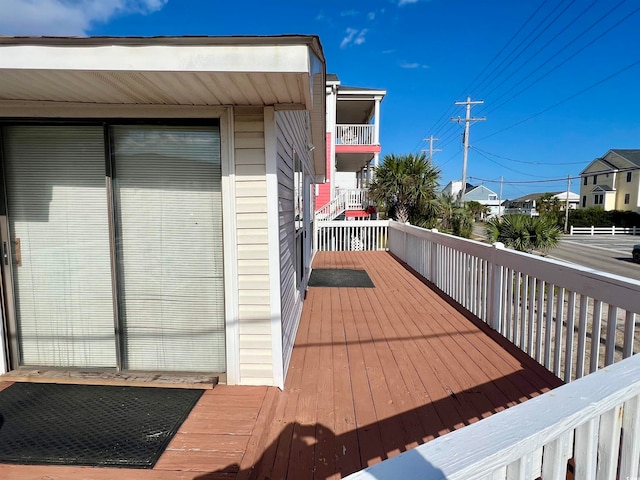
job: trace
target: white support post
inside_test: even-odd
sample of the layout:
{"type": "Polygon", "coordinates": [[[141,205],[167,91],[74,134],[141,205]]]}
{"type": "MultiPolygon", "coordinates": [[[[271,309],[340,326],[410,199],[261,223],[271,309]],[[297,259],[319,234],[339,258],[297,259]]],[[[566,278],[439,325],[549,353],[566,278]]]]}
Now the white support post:
{"type": "MultiPolygon", "coordinates": [[[[431,240],[430,243],[431,254],[430,276],[429,280],[433,283],[437,285],[437,278],[439,267],[439,260],[438,243],[431,240]]],[[[438,234],[438,230],[439,229],[435,228],[431,230],[434,234],[438,234]]]]}
{"type": "Polygon", "coordinates": [[[494,250],[492,251],[490,269],[491,280],[490,307],[490,326],[497,331],[501,331],[500,327],[500,323],[502,315],[501,306],[502,308],[501,296],[503,289],[503,270],[501,266],[497,264],[497,257],[500,251],[504,249],[504,244],[500,242],[493,243],[494,250]]]}
{"type": "Polygon", "coordinates": [[[380,105],[382,97],[375,97],[374,102],[375,100],[374,107],[374,135],[373,142],[375,146],[380,144],[379,138],[380,130],[380,105]]]}

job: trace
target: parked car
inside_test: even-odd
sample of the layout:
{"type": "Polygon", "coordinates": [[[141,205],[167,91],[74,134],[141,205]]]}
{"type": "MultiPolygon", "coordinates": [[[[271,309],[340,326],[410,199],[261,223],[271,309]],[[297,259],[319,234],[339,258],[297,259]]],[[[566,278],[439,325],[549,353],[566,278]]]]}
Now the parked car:
{"type": "Polygon", "coordinates": [[[635,244],[637,245],[634,245],[632,253],[633,259],[634,262],[639,263],[640,263],[640,244],[635,244]]]}

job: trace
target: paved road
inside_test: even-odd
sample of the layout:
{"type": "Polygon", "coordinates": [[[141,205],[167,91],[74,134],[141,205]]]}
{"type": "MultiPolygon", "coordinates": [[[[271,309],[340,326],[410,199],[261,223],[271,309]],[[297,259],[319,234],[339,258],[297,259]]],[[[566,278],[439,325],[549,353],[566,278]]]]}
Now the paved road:
{"type": "Polygon", "coordinates": [[[547,257],[578,264],[599,270],[635,279],[640,280],[640,264],[632,263],[631,254],[633,245],[640,243],[640,237],[628,235],[598,235],[594,236],[564,236],[559,246],[548,253],[547,257]]]}

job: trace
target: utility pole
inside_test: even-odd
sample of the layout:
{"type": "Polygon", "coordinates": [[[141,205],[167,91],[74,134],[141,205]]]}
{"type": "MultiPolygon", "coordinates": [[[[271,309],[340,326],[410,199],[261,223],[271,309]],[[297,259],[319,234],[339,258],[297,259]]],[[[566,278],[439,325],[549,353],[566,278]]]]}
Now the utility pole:
{"type": "Polygon", "coordinates": [[[431,162],[432,164],[433,158],[433,153],[442,151],[442,149],[434,149],[433,146],[433,142],[436,141],[441,140],[438,138],[434,138],[432,134],[428,139],[423,139],[424,142],[429,141],[429,148],[428,150],[424,149],[421,151],[425,152],[429,151],[429,158],[428,156],[429,162],[431,162]]]}
{"type": "Polygon", "coordinates": [[[465,119],[457,118],[451,118],[451,121],[456,121],[459,125],[463,120],[465,123],[465,128],[463,136],[463,157],[462,180],[462,186],[460,199],[463,206],[464,206],[464,199],[466,187],[466,176],[468,152],[470,122],[485,121],[487,117],[473,118],[471,116],[471,105],[484,104],[484,100],[478,101],[472,101],[469,95],[466,101],[456,101],[454,105],[466,105],[466,115],[465,119]]]}
{"type": "Polygon", "coordinates": [[[498,217],[501,217],[502,215],[503,210],[502,209],[502,202],[503,182],[503,176],[501,176],[500,179],[500,183],[499,200],[498,213],[498,217]]]}
{"type": "Polygon", "coordinates": [[[566,233],[568,232],[568,228],[569,206],[569,199],[571,180],[571,176],[572,175],[568,174],[567,183],[566,199],[565,206],[565,213],[564,232],[566,233]]]}

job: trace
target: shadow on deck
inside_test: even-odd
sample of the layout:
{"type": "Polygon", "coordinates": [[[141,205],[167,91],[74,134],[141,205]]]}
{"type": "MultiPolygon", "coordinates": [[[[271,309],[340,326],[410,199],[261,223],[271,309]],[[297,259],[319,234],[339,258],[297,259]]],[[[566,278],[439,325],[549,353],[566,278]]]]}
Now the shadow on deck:
{"type": "MultiPolygon", "coordinates": [[[[561,385],[560,380],[472,316],[463,312],[386,252],[318,252],[313,267],[366,269],[376,288],[309,288],[283,393],[276,388],[220,386],[205,394],[154,469],[146,471],[47,467],[46,473],[53,478],[134,478],[215,480],[220,479],[324,479],[341,477],[398,454],[561,385]]],[[[41,478],[45,467],[0,466],[0,477],[20,473],[13,478],[41,478]]],[[[479,445],[492,439],[478,438],[479,445]]]]}
{"type": "MultiPolygon", "coordinates": [[[[461,311],[386,252],[319,252],[313,267],[365,269],[377,288],[310,288],[303,312],[284,392],[277,392],[268,411],[261,457],[240,471],[237,478],[248,479],[316,479],[339,478],[418,446],[434,438],[479,420],[562,384],[560,380],[472,316],[461,311]]],[[[197,480],[219,478],[204,475],[197,480]]],[[[491,439],[477,439],[481,443],[491,439]]]]}

